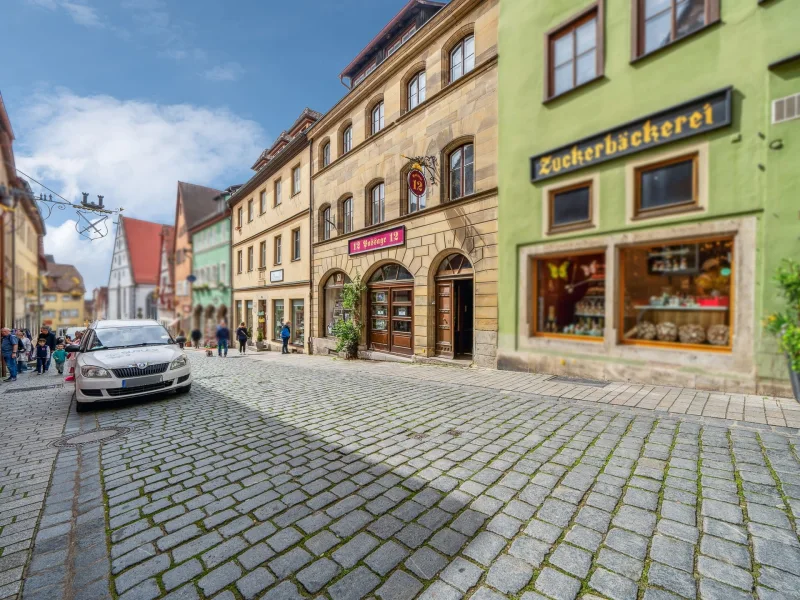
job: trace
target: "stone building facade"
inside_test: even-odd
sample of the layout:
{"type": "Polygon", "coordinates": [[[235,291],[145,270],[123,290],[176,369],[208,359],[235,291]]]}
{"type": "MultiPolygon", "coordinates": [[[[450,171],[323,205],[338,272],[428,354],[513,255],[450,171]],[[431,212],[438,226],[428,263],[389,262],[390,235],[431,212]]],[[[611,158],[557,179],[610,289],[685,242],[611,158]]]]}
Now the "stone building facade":
{"type": "Polygon", "coordinates": [[[311,229],[310,215],[311,171],[310,144],[306,136],[307,130],[322,116],[307,107],[288,130],[281,133],[271,147],[263,152],[252,167],[256,174],[230,197],[232,233],[233,324],[245,323],[250,333],[250,343],[257,343],[265,349],[278,350],[281,346],[280,332],[283,322],[290,321],[290,347],[292,352],[309,352],[307,309],[310,301],[311,229]]]}
{"type": "Polygon", "coordinates": [[[341,285],[358,274],[368,286],[363,308],[365,324],[360,355],[367,358],[376,353],[411,358],[464,358],[482,366],[495,366],[497,327],[497,61],[498,0],[454,0],[447,5],[426,0],[411,0],[342,73],[352,89],[311,128],[314,236],[310,325],[314,352],[331,352],[336,345],[331,332],[336,320],[349,318],[341,305],[341,285]],[[408,174],[418,157],[426,157],[429,167],[435,157],[435,170],[427,172],[427,191],[418,197],[409,189],[408,174]]]}

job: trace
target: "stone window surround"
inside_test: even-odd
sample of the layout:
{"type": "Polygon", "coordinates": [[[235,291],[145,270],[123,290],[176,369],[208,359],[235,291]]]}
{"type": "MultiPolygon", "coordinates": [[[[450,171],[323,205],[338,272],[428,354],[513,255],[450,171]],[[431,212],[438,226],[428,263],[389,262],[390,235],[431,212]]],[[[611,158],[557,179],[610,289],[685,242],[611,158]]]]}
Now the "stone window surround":
{"type": "Polygon", "coordinates": [[[755,306],[756,235],[757,221],[753,215],[676,225],[666,224],[662,227],[639,230],[626,230],[603,233],[595,237],[520,246],[518,250],[518,313],[515,340],[517,353],[580,355],[605,361],[615,360],[743,373],[753,372],[755,324],[753,317],[755,306]],[[731,351],[682,351],[673,347],[665,347],[629,345],[618,342],[617,320],[620,290],[618,277],[619,247],[651,243],[671,242],[684,238],[712,237],[727,234],[734,236],[734,292],[736,300],[732,317],[733,345],[731,351]],[[560,255],[591,250],[604,251],[606,256],[606,322],[602,342],[531,336],[533,313],[533,259],[556,254],[560,255]]]}

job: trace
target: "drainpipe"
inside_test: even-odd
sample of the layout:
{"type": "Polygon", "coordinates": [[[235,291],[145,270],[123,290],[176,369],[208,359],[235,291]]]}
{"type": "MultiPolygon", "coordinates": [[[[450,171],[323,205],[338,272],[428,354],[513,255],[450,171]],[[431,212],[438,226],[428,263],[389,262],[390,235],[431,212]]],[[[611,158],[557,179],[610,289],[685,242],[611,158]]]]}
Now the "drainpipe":
{"type": "Polygon", "coordinates": [[[11,317],[9,320],[11,324],[11,327],[16,327],[16,292],[17,288],[16,273],[16,224],[17,218],[16,211],[19,207],[19,203],[18,201],[14,203],[15,211],[11,213],[12,225],[11,231],[12,239],[12,246],[11,250],[12,258],[12,283],[11,306],[11,317]]]}
{"type": "Polygon", "coordinates": [[[310,156],[309,171],[309,275],[309,306],[306,314],[308,315],[306,325],[309,332],[306,337],[309,355],[313,354],[312,345],[311,341],[313,337],[311,334],[316,332],[316,327],[313,327],[314,320],[310,318],[312,314],[316,314],[315,308],[313,304],[314,300],[313,287],[314,289],[313,272],[313,250],[314,226],[313,199],[314,195],[313,180],[313,140],[309,140],[309,152],[310,156]]]}

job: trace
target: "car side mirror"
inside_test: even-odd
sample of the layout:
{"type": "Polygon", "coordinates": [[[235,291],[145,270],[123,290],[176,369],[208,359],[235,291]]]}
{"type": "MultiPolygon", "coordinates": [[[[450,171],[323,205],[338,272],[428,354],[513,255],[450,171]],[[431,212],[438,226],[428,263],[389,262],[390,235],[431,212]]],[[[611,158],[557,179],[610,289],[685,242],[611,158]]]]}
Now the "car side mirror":
{"type": "Polygon", "coordinates": [[[65,351],[69,353],[76,353],[80,351],[80,345],[76,344],[70,344],[65,347],[65,351]]]}
{"type": "Polygon", "coordinates": [[[176,343],[180,344],[182,345],[183,343],[184,345],[187,340],[188,339],[184,336],[179,336],[175,338],[176,343]]]}

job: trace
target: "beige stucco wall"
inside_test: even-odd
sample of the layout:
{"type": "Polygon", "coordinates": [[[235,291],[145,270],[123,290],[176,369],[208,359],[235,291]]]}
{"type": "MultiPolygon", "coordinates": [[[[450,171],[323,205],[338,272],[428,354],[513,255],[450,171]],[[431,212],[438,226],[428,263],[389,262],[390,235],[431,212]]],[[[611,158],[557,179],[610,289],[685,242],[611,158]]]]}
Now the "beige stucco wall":
{"type": "Polygon", "coordinates": [[[473,358],[478,365],[495,366],[497,319],[497,96],[497,0],[452,2],[312,128],[314,163],[314,234],[313,294],[311,316],[315,352],[330,349],[333,340],[322,338],[321,289],[328,277],[338,269],[353,277],[358,273],[367,279],[378,266],[390,261],[402,263],[415,277],[414,354],[426,357],[434,355],[435,344],[433,276],[441,261],[453,251],[467,255],[475,268],[474,329],[473,358]],[[410,156],[436,156],[442,163],[451,145],[457,145],[461,140],[474,142],[475,194],[449,203],[440,184],[433,186],[428,196],[426,209],[409,216],[401,216],[401,190],[406,183],[402,173],[410,156]],[[443,86],[442,74],[449,47],[471,32],[475,34],[476,69],[455,82],[443,86]],[[336,215],[339,200],[351,194],[354,201],[354,232],[324,241],[319,240],[320,210],[329,203],[336,215]],[[407,227],[405,246],[349,257],[347,240],[403,224],[407,227]],[[385,222],[377,226],[365,226],[368,191],[378,179],[385,182],[385,222]],[[408,77],[424,68],[426,72],[426,102],[402,115],[408,77]],[[367,113],[379,97],[384,99],[385,129],[367,138],[367,113]],[[340,157],[339,133],[346,122],[353,123],[353,150],[340,157]],[[332,164],[321,170],[320,150],[330,140],[332,164]]]}
{"type": "Polygon", "coordinates": [[[81,327],[85,325],[85,307],[83,293],[79,292],[77,296],[73,296],[69,293],[53,292],[43,290],[42,295],[43,303],[42,324],[50,325],[55,331],[59,328],[72,327],[81,327]],[[61,317],[61,310],[77,310],[77,317],[61,317]],[[55,296],[55,300],[50,300],[49,296],[55,296]]]}
{"type": "Polygon", "coordinates": [[[38,258],[39,235],[31,219],[21,204],[15,209],[15,260],[16,276],[14,316],[14,323],[18,326],[32,326],[39,315],[29,310],[30,306],[38,303],[38,292],[40,280],[40,264],[38,258]],[[30,315],[31,318],[26,320],[26,315],[30,315]]]}

